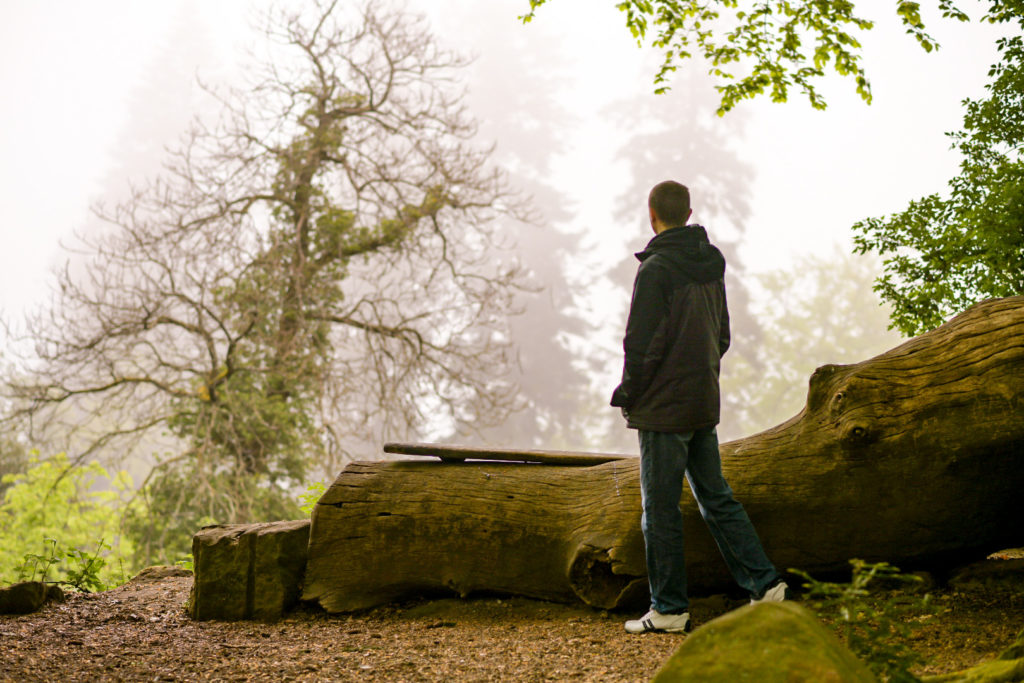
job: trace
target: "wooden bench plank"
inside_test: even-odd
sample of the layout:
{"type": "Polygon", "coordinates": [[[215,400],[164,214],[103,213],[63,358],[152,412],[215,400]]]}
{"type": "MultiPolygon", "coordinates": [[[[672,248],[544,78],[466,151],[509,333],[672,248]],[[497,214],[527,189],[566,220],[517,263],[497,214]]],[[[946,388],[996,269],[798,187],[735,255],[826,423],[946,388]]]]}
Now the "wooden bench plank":
{"type": "Polygon", "coordinates": [[[508,449],[487,447],[474,447],[425,443],[386,443],[383,448],[386,453],[425,457],[436,457],[446,462],[460,462],[466,460],[482,460],[576,466],[590,466],[637,457],[622,454],[586,453],[568,451],[508,449]]]}

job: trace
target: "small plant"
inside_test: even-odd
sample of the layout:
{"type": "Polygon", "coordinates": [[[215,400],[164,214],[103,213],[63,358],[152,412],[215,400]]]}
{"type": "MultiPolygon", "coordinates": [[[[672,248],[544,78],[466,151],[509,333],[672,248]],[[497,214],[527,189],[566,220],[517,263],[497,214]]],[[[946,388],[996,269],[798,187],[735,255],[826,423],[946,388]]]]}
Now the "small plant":
{"type": "Polygon", "coordinates": [[[174,565],[193,572],[194,572],[194,562],[193,557],[190,556],[177,560],[174,565]]]}
{"type": "Polygon", "coordinates": [[[321,482],[315,482],[307,488],[306,492],[299,495],[301,503],[300,508],[304,514],[310,515],[317,502],[327,489],[326,485],[321,482]]]}
{"type": "Polygon", "coordinates": [[[133,555],[133,545],[120,530],[122,516],[130,506],[132,483],[126,472],[111,474],[96,462],[85,465],[75,464],[63,453],[44,460],[33,450],[26,471],[1,477],[6,487],[0,500],[0,585],[30,579],[49,581],[66,578],[68,567],[73,571],[72,581],[88,587],[90,576],[97,576],[108,588],[124,581],[125,572],[120,560],[133,555]],[[109,545],[102,548],[94,546],[97,538],[105,539],[109,545]],[[40,539],[46,539],[41,553],[40,539]]]}
{"type": "Polygon", "coordinates": [[[106,566],[106,559],[101,555],[104,550],[109,550],[110,546],[101,539],[96,545],[96,550],[92,553],[76,548],[66,550],[65,555],[70,562],[64,570],[67,578],[63,583],[77,590],[88,592],[107,590],[107,586],[98,573],[106,566]]]}
{"type": "Polygon", "coordinates": [[[912,628],[919,624],[908,619],[913,615],[932,612],[928,595],[919,595],[902,591],[890,591],[886,596],[878,585],[908,587],[923,580],[918,576],[902,573],[898,568],[885,562],[871,563],[853,558],[851,582],[847,583],[820,582],[801,570],[789,570],[806,580],[807,597],[811,605],[819,615],[836,623],[848,647],[863,659],[880,680],[896,683],[916,682],[920,680],[909,669],[924,663],[924,658],[905,644],[912,628]]]}
{"type": "Polygon", "coordinates": [[[22,564],[18,569],[18,581],[36,581],[45,582],[51,567],[61,561],[57,549],[58,541],[53,538],[44,538],[44,551],[40,554],[26,553],[22,564]]]}
{"type": "MultiPolygon", "coordinates": [[[[17,571],[18,581],[34,581],[47,582],[64,585],[79,591],[88,592],[108,590],[109,586],[100,573],[108,563],[102,553],[110,550],[110,546],[102,540],[96,543],[94,552],[90,552],[81,548],[64,549],[59,541],[53,538],[44,538],[44,549],[42,553],[25,553],[23,562],[17,571]],[[47,579],[54,565],[65,574],[65,579],[47,579]]],[[[125,574],[122,563],[121,570],[122,579],[125,574]]]]}

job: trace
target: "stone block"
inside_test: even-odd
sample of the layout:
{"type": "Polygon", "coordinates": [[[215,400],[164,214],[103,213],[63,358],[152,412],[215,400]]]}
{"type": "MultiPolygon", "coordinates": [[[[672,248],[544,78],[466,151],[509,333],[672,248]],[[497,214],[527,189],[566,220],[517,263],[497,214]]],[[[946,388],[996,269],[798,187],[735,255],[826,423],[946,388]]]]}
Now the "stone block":
{"type": "Polygon", "coordinates": [[[310,520],[289,521],[248,524],[217,525],[204,528],[193,537],[194,582],[188,604],[188,612],[193,619],[243,620],[247,619],[276,620],[298,602],[301,583],[306,563],[310,520]]]}

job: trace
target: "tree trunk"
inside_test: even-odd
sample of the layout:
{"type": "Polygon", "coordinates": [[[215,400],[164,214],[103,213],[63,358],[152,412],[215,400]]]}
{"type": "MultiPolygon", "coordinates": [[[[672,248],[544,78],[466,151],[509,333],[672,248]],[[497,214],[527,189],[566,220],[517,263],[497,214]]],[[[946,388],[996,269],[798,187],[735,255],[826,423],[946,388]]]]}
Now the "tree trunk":
{"type": "MultiPolygon", "coordinates": [[[[768,431],[722,445],[723,470],[777,566],[824,573],[845,568],[850,557],[889,561],[903,567],[942,567],[969,561],[996,550],[1024,542],[1024,296],[982,302],[943,326],[872,359],[853,365],[820,367],[811,377],[806,408],[789,421],[768,431]]],[[[417,593],[494,591],[612,608],[646,599],[646,589],[637,458],[584,467],[488,462],[365,462],[350,464],[320,500],[313,513],[304,599],[315,600],[331,612],[364,608],[417,593]]],[[[726,586],[731,579],[688,491],[682,498],[689,580],[694,593],[726,586]]]]}

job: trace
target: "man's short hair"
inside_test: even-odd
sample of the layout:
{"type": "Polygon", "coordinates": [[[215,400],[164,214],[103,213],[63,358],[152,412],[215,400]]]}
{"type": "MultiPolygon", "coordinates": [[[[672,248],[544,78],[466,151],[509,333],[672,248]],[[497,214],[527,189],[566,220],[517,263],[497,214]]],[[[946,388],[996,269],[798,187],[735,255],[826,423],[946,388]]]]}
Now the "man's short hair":
{"type": "Polygon", "coordinates": [[[677,182],[669,180],[657,184],[650,192],[648,202],[650,208],[654,210],[656,216],[668,227],[677,227],[685,225],[690,213],[690,194],[687,187],[677,182]]]}

